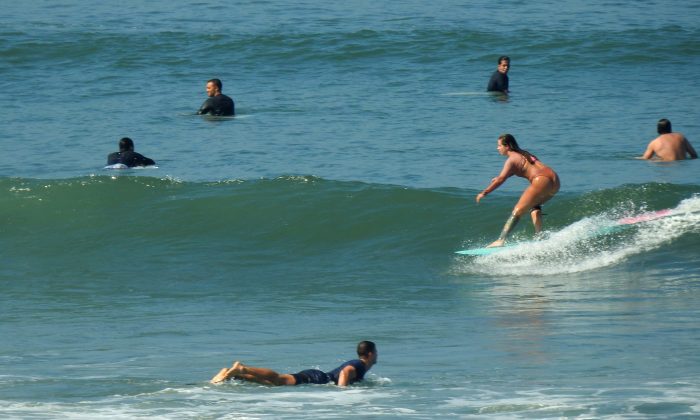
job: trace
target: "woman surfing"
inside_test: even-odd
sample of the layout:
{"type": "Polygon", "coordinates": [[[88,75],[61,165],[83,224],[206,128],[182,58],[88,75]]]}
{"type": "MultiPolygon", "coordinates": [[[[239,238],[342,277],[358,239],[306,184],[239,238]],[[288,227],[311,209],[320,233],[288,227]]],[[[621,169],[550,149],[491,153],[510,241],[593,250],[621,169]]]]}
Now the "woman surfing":
{"type": "Polygon", "coordinates": [[[510,176],[515,175],[528,179],[530,184],[525,190],[515,206],[498,239],[487,247],[496,247],[503,246],[506,239],[518,222],[520,217],[529,209],[536,234],[540,232],[542,227],[542,217],[541,206],[559,191],[560,183],[558,175],[549,167],[544,164],[535,156],[519,147],[514,137],[510,134],[503,134],[498,138],[497,149],[500,154],[506,157],[506,161],[500,174],[492,180],[488,187],[476,196],[477,203],[487,195],[506,181],[510,176]]]}

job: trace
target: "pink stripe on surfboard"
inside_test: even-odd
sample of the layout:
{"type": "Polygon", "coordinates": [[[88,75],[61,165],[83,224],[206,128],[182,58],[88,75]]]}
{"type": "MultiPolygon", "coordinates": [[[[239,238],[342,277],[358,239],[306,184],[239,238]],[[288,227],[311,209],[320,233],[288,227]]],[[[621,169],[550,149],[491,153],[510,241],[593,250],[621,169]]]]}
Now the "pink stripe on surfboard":
{"type": "Polygon", "coordinates": [[[656,211],[642,214],[637,216],[624,218],[618,220],[617,223],[621,225],[625,225],[638,223],[642,222],[649,221],[664,217],[671,214],[671,209],[664,209],[662,210],[656,211]]]}

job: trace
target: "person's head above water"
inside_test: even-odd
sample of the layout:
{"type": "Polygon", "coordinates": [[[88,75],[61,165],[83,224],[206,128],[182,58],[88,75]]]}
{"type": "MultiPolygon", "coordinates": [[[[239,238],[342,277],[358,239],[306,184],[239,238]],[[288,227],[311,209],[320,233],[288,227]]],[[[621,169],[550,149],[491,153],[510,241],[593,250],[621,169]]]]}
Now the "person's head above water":
{"type": "Polygon", "coordinates": [[[500,56],[498,59],[498,66],[497,68],[498,72],[505,74],[509,71],[510,65],[510,58],[507,56],[500,56]]]}
{"type": "Polygon", "coordinates": [[[207,81],[206,88],[207,95],[210,97],[213,97],[218,95],[221,94],[222,88],[222,83],[220,79],[216,78],[207,81]]]}
{"type": "Polygon", "coordinates": [[[133,140],[127,137],[125,137],[120,140],[119,144],[119,148],[120,152],[131,151],[135,150],[134,149],[134,145],[133,140]]]}
{"type": "Polygon", "coordinates": [[[358,356],[366,356],[370,353],[376,353],[376,344],[371,341],[361,341],[360,343],[359,341],[357,348],[357,352],[358,356]]]}
{"type": "Polygon", "coordinates": [[[658,134],[665,134],[670,133],[672,132],[672,128],[670,120],[663,118],[665,119],[660,119],[657,124],[657,130],[658,134]]]}
{"type": "Polygon", "coordinates": [[[368,362],[370,367],[376,363],[378,357],[375,343],[371,341],[360,341],[357,346],[357,353],[360,358],[364,359],[368,362]]]}

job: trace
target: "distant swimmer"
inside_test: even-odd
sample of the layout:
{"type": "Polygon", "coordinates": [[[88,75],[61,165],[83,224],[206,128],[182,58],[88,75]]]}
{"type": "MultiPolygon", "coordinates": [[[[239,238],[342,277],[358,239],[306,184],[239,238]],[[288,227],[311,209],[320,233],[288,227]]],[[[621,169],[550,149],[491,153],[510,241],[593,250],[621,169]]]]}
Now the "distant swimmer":
{"type": "Polygon", "coordinates": [[[121,164],[130,167],[156,165],[155,161],[138,153],[134,152],[134,144],[131,138],[125,137],[119,141],[119,152],[115,152],[108,155],[107,165],[114,165],[121,164]]]}
{"type": "Polygon", "coordinates": [[[503,134],[498,138],[497,149],[500,154],[507,157],[506,161],[500,174],[492,180],[488,187],[476,196],[477,203],[487,195],[506,181],[510,176],[515,175],[529,179],[530,185],[525,190],[515,206],[498,239],[487,247],[493,247],[502,246],[507,238],[518,222],[520,218],[526,211],[530,210],[532,220],[536,233],[540,233],[542,226],[542,205],[550,199],[559,191],[560,183],[558,175],[549,167],[544,164],[535,156],[519,147],[514,137],[510,134],[503,134]]]}
{"type": "Polygon", "coordinates": [[[487,91],[492,92],[501,92],[508,95],[509,89],[509,79],[507,74],[510,68],[510,58],[507,56],[502,56],[498,58],[498,66],[496,71],[492,75],[490,79],[487,87],[487,91]]]}
{"type": "Polygon", "coordinates": [[[211,383],[216,384],[232,379],[237,379],[272,386],[298,385],[305,384],[326,384],[332,382],[337,385],[343,387],[363,380],[365,374],[377,361],[378,356],[375,344],[370,341],[361,341],[357,346],[357,353],[360,359],[354,359],[346,362],[330,372],[326,372],[316,369],[310,369],[292,374],[280,374],[270,369],[248,366],[236,361],[231,368],[224,368],[211,379],[211,383]]]}
{"type": "Polygon", "coordinates": [[[667,119],[660,119],[657,124],[658,137],[650,142],[644,154],[638,159],[651,159],[655,156],[660,160],[666,161],[681,160],[686,159],[686,154],[692,159],[696,159],[698,155],[688,140],[682,133],[672,132],[671,122],[667,119]]]}
{"type": "Polygon", "coordinates": [[[200,115],[208,114],[216,116],[233,116],[235,113],[235,108],[234,101],[229,96],[222,94],[222,83],[220,79],[211,79],[207,81],[206,88],[206,92],[209,98],[205,101],[197,112],[200,115]]]}

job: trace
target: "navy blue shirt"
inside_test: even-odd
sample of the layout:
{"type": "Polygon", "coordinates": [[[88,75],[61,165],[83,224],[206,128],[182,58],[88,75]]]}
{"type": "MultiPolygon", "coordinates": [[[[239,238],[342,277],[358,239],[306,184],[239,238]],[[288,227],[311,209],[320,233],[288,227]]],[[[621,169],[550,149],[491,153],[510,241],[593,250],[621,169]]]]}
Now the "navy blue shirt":
{"type": "Polygon", "coordinates": [[[355,359],[346,362],[341,365],[335,369],[327,373],[327,375],[337,386],[338,382],[340,373],[346,366],[351,365],[355,368],[356,374],[356,378],[349,383],[352,383],[362,381],[366,372],[365,364],[359,359],[355,359]]]}

